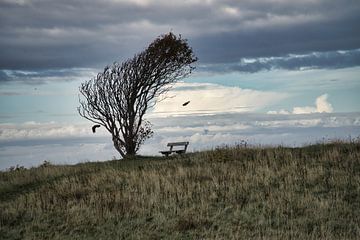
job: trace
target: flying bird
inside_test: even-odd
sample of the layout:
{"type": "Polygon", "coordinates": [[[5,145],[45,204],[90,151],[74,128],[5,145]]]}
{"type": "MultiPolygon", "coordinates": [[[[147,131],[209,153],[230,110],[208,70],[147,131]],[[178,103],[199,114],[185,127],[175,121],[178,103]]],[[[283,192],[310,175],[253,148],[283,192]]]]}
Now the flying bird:
{"type": "Polygon", "coordinates": [[[191,102],[189,101],[186,102],[181,105],[184,106],[185,106],[189,104],[191,102]]]}
{"type": "Polygon", "coordinates": [[[95,133],[96,132],[96,128],[99,128],[101,126],[99,125],[94,125],[92,128],[92,132],[95,133]]]}

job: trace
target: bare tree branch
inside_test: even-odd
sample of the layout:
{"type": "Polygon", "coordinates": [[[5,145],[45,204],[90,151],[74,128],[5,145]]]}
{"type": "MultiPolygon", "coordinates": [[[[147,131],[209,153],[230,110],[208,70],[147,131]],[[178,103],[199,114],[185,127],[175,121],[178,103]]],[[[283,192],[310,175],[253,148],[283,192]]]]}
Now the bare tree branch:
{"type": "Polygon", "coordinates": [[[194,68],[191,64],[197,60],[188,44],[186,40],[176,36],[172,33],[168,33],[157,38],[143,51],[137,54],[132,58],[120,64],[116,62],[106,68],[93,79],[82,83],[79,89],[80,93],[79,98],[80,105],[77,110],[81,116],[95,123],[103,126],[111,133],[114,146],[121,155],[123,157],[136,154],[142,144],[147,139],[153,135],[150,122],[143,119],[147,110],[155,105],[158,97],[169,91],[175,82],[187,76],[192,72],[194,68]]]}

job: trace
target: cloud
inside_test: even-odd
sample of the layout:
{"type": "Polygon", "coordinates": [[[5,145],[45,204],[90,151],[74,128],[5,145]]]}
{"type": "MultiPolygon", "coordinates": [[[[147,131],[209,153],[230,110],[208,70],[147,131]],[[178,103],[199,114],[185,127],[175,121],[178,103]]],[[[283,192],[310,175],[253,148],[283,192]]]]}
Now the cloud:
{"type": "MultiPolygon", "coordinates": [[[[294,131],[299,128],[308,128],[321,127],[328,128],[351,127],[360,127],[360,117],[359,113],[318,113],[298,115],[294,114],[288,115],[274,115],[258,113],[225,113],[227,114],[205,115],[195,115],[159,117],[149,119],[153,123],[153,127],[156,137],[167,138],[187,137],[196,134],[213,136],[219,134],[241,134],[245,135],[264,134],[276,134],[272,131],[288,130],[294,128],[294,131]]],[[[92,141],[98,139],[110,138],[110,134],[102,127],[97,130],[96,134],[93,134],[91,130],[92,123],[71,124],[51,122],[45,123],[31,121],[20,124],[0,124],[0,140],[2,143],[14,141],[35,142],[46,144],[49,140],[49,144],[59,141],[67,142],[66,139],[72,139],[81,142],[79,139],[89,139],[92,141]]],[[[72,140],[68,144],[72,145],[72,140]]]]}
{"type": "Polygon", "coordinates": [[[42,84],[50,82],[55,82],[64,81],[62,82],[71,81],[77,81],[86,79],[87,80],[97,75],[96,69],[86,68],[70,68],[68,69],[58,69],[36,70],[0,70],[0,83],[23,83],[27,84],[34,85],[42,84]]]}
{"type": "Polygon", "coordinates": [[[152,119],[155,129],[155,137],[147,142],[142,150],[143,154],[155,154],[159,149],[159,145],[166,149],[166,143],[174,141],[190,141],[189,151],[213,148],[226,144],[231,145],[245,141],[251,145],[276,145],[281,144],[287,146],[300,146],[304,144],[309,144],[324,139],[347,139],[349,136],[356,137],[360,136],[360,117],[359,113],[317,113],[301,115],[292,114],[290,115],[275,115],[252,113],[234,113],[228,114],[207,115],[172,117],[152,119]]]}
{"type": "Polygon", "coordinates": [[[211,114],[225,112],[249,112],[258,110],[285,99],[288,95],[284,93],[246,89],[242,89],[238,87],[229,87],[216,84],[204,83],[187,83],[181,82],[176,84],[174,88],[168,93],[168,97],[156,104],[152,112],[157,116],[161,115],[165,116],[197,114],[211,114]],[[188,105],[184,106],[181,105],[187,101],[191,101],[188,105]]]}
{"type": "MultiPolygon", "coordinates": [[[[360,66],[360,49],[354,49],[356,50],[351,50],[323,52],[314,52],[306,54],[289,54],[285,56],[277,57],[243,58],[236,62],[228,63],[198,64],[195,74],[214,73],[229,73],[233,72],[250,73],[254,73],[262,71],[267,71],[279,69],[295,71],[298,71],[314,69],[339,69],[360,66]]],[[[0,69],[0,83],[22,83],[34,85],[42,84],[50,82],[59,82],[70,81],[87,80],[92,78],[103,69],[101,68],[77,68],[49,69],[43,70],[39,69],[25,70],[18,70],[0,69]]]]}
{"type": "Polygon", "coordinates": [[[331,104],[328,101],[327,103],[328,94],[324,94],[320,96],[316,99],[316,102],[317,112],[324,113],[322,112],[329,113],[333,112],[333,108],[331,104]]]}
{"type": "MultiPolygon", "coordinates": [[[[26,140],[43,139],[58,138],[81,137],[95,137],[91,130],[92,123],[82,124],[71,124],[51,122],[43,123],[33,121],[29,121],[22,124],[0,124],[0,140],[26,140]]],[[[97,131],[96,136],[105,136],[106,132],[102,127],[97,131]]]]}
{"type": "Polygon", "coordinates": [[[353,67],[360,65],[360,49],[355,50],[341,51],[315,52],[304,54],[289,54],[284,56],[276,57],[245,58],[242,58],[238,63],[216,64],[200,65],[198,70],[209,72],[238,72],[253,73],[266,70],[282,69],[287,70],[297,70],[320,69],[335,69],[353,67]]]}
{"type": "Polygon", "coordinates": [[[198,56],[201,63],[237,63],[242,58],[275,57],[305,53],[360,49],[360,31],[356,24],[360,21],[359,11],[360,5],[358,1],[347,0],[343,1],[337,0],[330,1],[324,0],[302,1],[298,3],[291,1],[260,0],[256,1],[249,0],[241,1],[230,0],[224,1],[185,1],[175,0],[170,2],[162,0],[152,1],[128,1],[102,0],[92,1],[78,0],[72,1],[28,0],[0,1],[0,32],[0,46],[2,53],[0,60],[0,69],[30,69],[63,68],[103,66],[116,60],[121,61],[140,51],[157,36],[171,30],[186,37],[198,56]]]}
{"type": "Polygon", "coordinates": [[[323,94],[316,99],[316,107],[309,107],[311,106],[303,107],[294,107],[293,112],[295,114],[300,114],[319,113],[329,113],[333,112],[333,108],[331,104],[327,101],[328,96],[327,94],[323,94]]]}
{"type": "MultiPolygon", "coordinates": [[[[346,139],[350,136],[355,138],[360,136],[360,113],[324,113],[277,115],[254,113],[234,113],[230,114],[202,115],[189,115],[185,116],[152,118],[154,137],[146,141],[139,154],[159,155],[159,151],[166,149],[166,143],[173,141],[190,141],[189,150],[193,151],[214,148],[225,144],[232,145],[245,141],[251,145],[272,145],[299,146],[325,139],[346,139]]],[[[37,165],[46,159],[56,163],[74,163],[85,161],[107,160],[119,156],[112,146],[110,134],[101,128],[96,134],[91,134],[91,123],[77,124],[28,122],[21,124],[0,124],[0,169],[4,169],[17,164],[28,166],[37,165]]]]}
{"type": "Polygon", "coordinates": [[[329,94],[324,94],[316,98],[315,105],[316,106],[314,106],[294,107],[292,111],[292,112],[282,109],[279,111],[268,111],[268,114],[291,114],[289,113],[296,114],[301,114],[320,113],[331,113],[333,112],[333,108],[331,104],[327,101],[328,95],[329,94]]]}

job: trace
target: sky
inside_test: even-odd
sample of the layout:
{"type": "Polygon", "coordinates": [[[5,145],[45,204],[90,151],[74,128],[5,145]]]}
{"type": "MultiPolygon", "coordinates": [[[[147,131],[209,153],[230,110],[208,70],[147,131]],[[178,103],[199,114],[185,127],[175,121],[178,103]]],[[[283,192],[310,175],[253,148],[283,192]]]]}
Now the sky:
{"type": "Polygon", "coordinates": [[[153,125],[155,136],[144,143],[139,153],[149,155],[158,155],[170,141],[190,141],[189,151],[197,151],[221,146],[247,143],[254,146],[274,145],[297,146],[340,139],[351,140],[360,137],[360,45],[360,0],[305,0],[301,1],[279,0],[172,0],[96,0],[92,1],[78,0],[0,0],[0,171],[16,165],[28,167],[37,166],[46,160],[58,164],[70,164],[89,161],[102,161],[120,157],[112,146],[110,134],[101,128],[95,135],[91,131],[92,123],[80,117],[77,112],[78,100],[78,89],[81,83],[91,79],[107,65],[128,59],[144,49],[157,37],[170,31],[187,39],[198,59],[195,71],[187,78],[174,85],[167,98],[148,111],[146,117],[153,125]],[[186,107],[181,106],[185,101],[191,101],[186,107]]]}

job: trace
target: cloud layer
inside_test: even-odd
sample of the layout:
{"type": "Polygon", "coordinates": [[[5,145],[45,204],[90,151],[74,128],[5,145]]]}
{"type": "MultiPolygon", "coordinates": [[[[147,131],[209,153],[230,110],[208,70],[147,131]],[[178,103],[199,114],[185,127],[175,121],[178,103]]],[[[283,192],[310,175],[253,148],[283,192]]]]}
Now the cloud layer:
{"type": "Polygon", "coordinates": [[[219,1],[212,0],[202,1],[195,0],[183,1],[178,0],[170,1],[159,0],[155,1],[140,0],[132,1],[105,0],[89,1],[82,0],[68,1],[33,0],[20,0],[16,1],[2,0],[0,4],[0,48],[2,52],[0,60],[0,69],[62,68],[103,66],[116,60],[124,60],[142,49],[157,36],[171,30],[184,35],[190,42],[202,63],[229,63],[238,62],[243,58],[274,57],[315,52],[360,49],[360,31],[357,26],[360,21],[360,2],[351,0],[308,0],[299,2],[271,0],[219,1]]]}
{"type": "Polygon", "coordinates": [[[356,50],[344,51],[314,52],[306,54],[288,54],[283,56],[277,57],[242,58],[240,61],[232,63],[222,64],[205,64],[199,66],[199,70],[209,72],[236,72],[253,73],[266,70],[282,69],[291,71],[315,69],[336,69],[360,66],[360,49],[354,49],[356,50]]]}
{"type": "MultiPolygon", "coordinates": [[[[150,155],[159,155],[158,151],[165,149],[168,142],[175,141],[190,141],[189,150],[193,151],[212,148],[226,144],[233,145],[245,141],[251,145],[276,145],[297,146],[332,139],[346,139],[360,136],[360,113],[318,113],[297,115],[293,114],[283,115],[235,113],[231,114],[203,115],[194,115],[173,117],[151,118],[155,136],[146,142],[140,153],[150,155]]],[[[46,160],[58,163],[74,163],[84,161],[94,161],[110,159],[118,155],[112,146],[110,135],[102,128],[95,134],[91,133],[91,124],[38,123],[34,122],[21,124],[0,124],[0,169],[4,169],[17,164],[28,166],[36,165],[46,160]]]]}
{"type": "Polygon", "coordinates": [[[52,82],[58,82],[77,81],[86,79],[87,80],[93,78],[97,73],[96,69],[86,68],[70,68],[66,69],[57,69],[35,70],[0,70],[0,83],[22,83],[34,85],[42,84],[52,82]]]}

